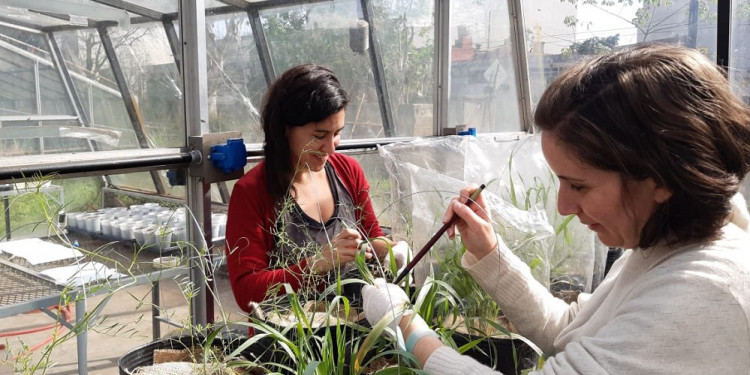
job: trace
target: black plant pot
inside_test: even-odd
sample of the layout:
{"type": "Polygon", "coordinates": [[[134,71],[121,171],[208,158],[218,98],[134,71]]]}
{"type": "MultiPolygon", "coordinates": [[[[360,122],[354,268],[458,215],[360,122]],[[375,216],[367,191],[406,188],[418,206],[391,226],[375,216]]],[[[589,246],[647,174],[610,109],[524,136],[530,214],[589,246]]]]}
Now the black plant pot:
{"type": "MultiPolygon", "coordinates": [[[[468,350],[463,354],[467,355],[486,365],[491,366],[496,370],[504,374],[521,374],[522,370],[528,369],[533,367],[537,360],[538,356],[535,351],[522,340],[505,338],[488,337],[482,339],[477,345],[468,350]],[[514,360],[514,351],[516,360],[514,360]]],[[[480,337],[461,333],[454,333],[452,337],[458,348],[459,347],[481,338],[480,337]]]]}
{"type": "MultiPolygon", "coordinates": [[[[161,349],[169,349],[182,350],[204,345],[206,341],[205,337],[186,335],[182,336],[157,340],[140,347],[131,350],[118,359],[119,375],[131,375],[140,367],[154,365],[154,351],[161,349]]],[[[273,371],[278,371],[267,364],[278,364],[289,365],[289,363],[284,363],[285,357],[278,352],[273,350],[273,340],[265,337],[242,351],[242,355],[247,359],[268,367],[273,371]]],[[[221,349],[223,353],[229,354],[239,347],[248,337],[232,335],[215,339],[211,343],[213,347],[221,349]]]]}

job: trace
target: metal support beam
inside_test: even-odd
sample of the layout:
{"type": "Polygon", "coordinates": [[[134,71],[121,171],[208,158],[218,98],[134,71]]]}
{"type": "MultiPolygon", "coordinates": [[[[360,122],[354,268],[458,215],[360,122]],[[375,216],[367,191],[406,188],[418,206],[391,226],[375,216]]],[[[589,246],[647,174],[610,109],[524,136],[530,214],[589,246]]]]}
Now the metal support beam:
{"type": "Polygon", "coordinates": [[[258,9],[248,10],[248,15],[252,30],[261,65],[267,85],[268,87],[275,80],[276,75],[269,49],[260,17],[258,9]]]}
{"type": "Polygon", "coordinates": [[[152,301],[152,336],[153,340],[161,339],[160,328],[160,308],[160,283],[158,278],[152,285],[151,293],[152,301]]]}
{"type": "MultiPolygon", "coordinates": [[[[293,6],[326,2],[331,2],[334,0],[269,0],[267,1],[250,2],[243,6],[230,5],[217,7],[206,9],[206,12],[211,15],[219,15],[232,13],[236,13],[240,9],[245,11],[256,10],[272,9],[293,6]]],[[[135,17],[131,19],[131,24],[136,24],[153,21],[150,18],[142,17],[135,17]]],[[[174,19],[177,19],[178,15],[177,13],[170,13],[165,15],[174,19]]],[[[218,0],[223,3],[235,2],[244,1],[242,0],[232,0],[224,1],[218,0]]]]}
{"type": "Polygon", "coordinates": [[[434,110],[434,134],[442,135],[442,129],[448,127],[448,104],[450,84],[450,42],[449,38],[450,24],[450,0],[435,0],[434,7],[434,62],[435,92],[433,104],[434,110]]]}
{"type": "Polygon", "coordinates": [[[116,23],[121,27],[128,28],[130,25],[129,15],[125,10],[83,2],[66,2],[44,1],[10,0],[3,0],[4,5],[28,10],[38,12],[47,16],[51,14],[63,15],[67,17],[73,15],[85,18],[89,22],[95,22],[112,21],[116,23]]]}
{"type": "Polygon", "coordinates": [[[31,23],[10,17],[4,16],[0,16],[0,25],[31,33],[38,34],[42,33],[41,26],[36,24],[31,23]]]}
{"type": "Polygon", "coordinates": [[[212,229],[212,215],[211,184],[206,182],[202,182],[203,193],[202,197],[204,202],[203,209],[203,230],[204,236],[207,246],[206,251],[203,257],[205,284],[205,291],[204,295],[206,323],[214,323],[214,299],[217,294],[215,288],[213,271],[214,267],[212,257],[213,234],[212,229]]]}
{"type": "Polygon", "coordinates": [[[85,111],[82,103],[73,83],[73,81],[53,33],[46,33],[46,40],[50,53],[50,57],[61,81],[64,89],[71,102],[72,106],[79,121],[84,126],[89,127],[91,126],[91,122],[87,112],[85,111]]]}
{"type": "Polygon", "coordinates": [[[311,4],[323,2],[332,2],[335,0],[268,0],[264,1],[260,1],[254,2],[249,3],[247,10],[258,10],[274,8],[278,8],[290,6],[295,6],[307,4],[311,4]]]}
{"type": "MultiPolygon", "coordinates": [[[[60,80],[73,108],[78,121],[83,127],[92,128],[93,124],[88,112],[84,107],[79,95],[74,85],[72,78],[53,32],[45,33],[45,39],[50,52],[50,57],[57,72],[60,80]]],[[[89,139],[85,140],[90,150],[99,151],[100,149],[97,144],[89,139]]],[[[106,187],[111,185],[111,179],[108,174],[101,177],[106,187]]]]}
{"type": "Polygon", "coordinates": [[[178,73],[182,73],[182,48],[179,37],[176,32],[173,21],[167,20],[163,22],[164,29],[172,52],[174,57],[178,73]]]}
{"type": "Polygon", "coordinates": [[[521,0],[507,0],[510,19],[511,30],[510,37],[511,49],[514,61],[514,70],[516,77],[516,87],[517,91],[522,129],[528,132],[533,132],[533,118],[532,111],[531,92],[529,80],[528,67],[524,30],[522,7],[521,0]]]}
{"type": "Polygon", "coordinates": [[[229,190],[225,181],[221,181],[217,183],[222,203],[228,204],[231,194],[229,190]]]}
{"type": "Polygon", "coordinates": [[[171,17],[164,13],[158,12],[150,8],[145,7],[121,0],[91,0],[94,2],[113,7],[127,11],[145,17],[149,18],[153,20],[163,20],[171,17]]]}
{"type": "Polygon", "coordinates": [[[388,87],[384,70],[378,36],[378,29],[374,20],[374,12],[371,0],[361,0],[361,4],[363,13],[363,17],[369,25],[369,47],[373,75],[383,123],[384,133],[387,137],[396,137],[388,87]]]}
{"type": "Polygon", "coordinates": [[[11,240],[12,231],[11,228],[11,221],[10,212],[9,208],[10,204],[9,198],[7,196],[3,196],[2,201],[3,201],[5,222],[5,234],[3,238],[7,241],[11,240]]]}
{"type": "Polygon", "coordinates": [[[78,327],[79,331],[76,336],[77,352],[77,361],[79,365],[79,375],[88,375],[87,356],[87,342],[89,325],[89,321],[87,315],[87,298],[81,298],[76,300],[75,305],[76,322],[75,327],[78,327]],[[81,363],[85,366],[80,366],[81,363]]]}
{"type": "Polygon", "coordinates": [[[97,27],[98,32],[113,75],[118,87],[126,109],[129,118],[133,127],[137,139],[141,148],[152,148],[156,146],[150,141],[146,135],[147,131],[137,104],[130,91],[115,51],[114,45],[111,39],[106,25],[102,24],[97,27]]]}
{"type": "Polygon", "coordinates": [[[730,65],[731,32],[732,0],[719,0],[717,6],[717,64],[723,68],[727,73],[730,65]]]}
{"type": "MultiPolygon", "coordinates": [[[[34,61],[33,68],[34,84],[35,106],[36,113],[42,116],[41,90],[40,83],[40,78],[39,63],[34,61]]],[[[40,137],[38,138],[40,149],[40,153],[43,154],[45,153],[45,146],[44,137],[40,137]]],[[[41,127],[41,122],[37,122],[37,127],[41,127]]]]}
{"type": "Polygon", "coordinates": [[[33,155],[10,157],[5,157],[0,165],[0,183],[10,182],[14,180],[24,180],[35,175],[45,176],[53,174],[66,178],[85,176],[97,176],[102,174],[125,173],[187,167],[190,163],[197,162],[198,155],[179,149],[138,149],[134,150],[126,150],[70,153],[56,154],[54,159],[50,160],[49,155],[33,155]]]}
{"type": "Polygon", "coordinates": [[[247,2],[243,0],[217,0],[220,2],[228,5],[233,6],[242,10],[245,10],[248,6],[248,2],[247,2]]]}
{"type": "MultiPolygon", "coordinates": [[[[207,96],[207,69],[205,21],[205,5],[203,0],[180,0],[180,26],[183,68],[181,72],[183,86],[184,122],[187,128],[185,144],[189,144],[188,137],[201,135],[209,132],[207,96]]],[[[209,242],[204,237],[206,222],[210,223],[210,215],[206,219],[204,207],[211,202],[206,202],[204,195],[204,185],[201,179],[188,173],[186,191],[188,207],[196,219],[191,221],[187,227],[188,242],[197,245],[190,255],[190,279],[197,290],[190,304],[193,327],[204,327],[209,319],[206,306],[207,287],[206,276],[207,263],[205,257],[208,253],[209,242]]]]}
{"type": "MultiPolygon", "coordinates": [[[[109,62],[111,70],[119,89],[128,115],[141,148],[154,148],[155,146],[148,138],[146,134],[147,132],[137,104],[131,94],[117,57],[115,49],[107,29],[108,24],[102,23],[97,26],[97,30],[101,39],[102,45],[109,62]]],[[[160,194],[164,194],[166,190],[160,176],[156,170],[150,172],[156,190],[160,194]]]]}

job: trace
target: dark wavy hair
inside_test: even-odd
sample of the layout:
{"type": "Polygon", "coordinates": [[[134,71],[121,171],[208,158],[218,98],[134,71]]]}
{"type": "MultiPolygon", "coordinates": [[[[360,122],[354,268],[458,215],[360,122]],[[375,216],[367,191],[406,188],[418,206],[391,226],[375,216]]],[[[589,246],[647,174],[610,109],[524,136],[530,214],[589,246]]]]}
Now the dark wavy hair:
{"type": "Polygon", "coordinates": [[[549,132],[573,151],[578,159],[596,168],[619,173],[624,182],[629,179],[640,181],[650,178],[671,191],[673,195],[658,208],[643,228],[638,246],[645,249],[663,240],[672,245],[713,239],[717,237],[731,210],[730,198],[739,191],[741,181],[748,172],[750,153],[750,109],[732,93],[723,71],[696,50],[666,45],[645,45],[591,59],[576,65],[557,77],[542,96],[535,112],[535,125],[544,132],[549,132]]]}
{"type": "Polygon", "coordinates": [[[319,122],[346,108],[349,101],[348,95],[332,71],[325,67],[312,64],[305,64],[290,68],[271,84],[262,101],[261,122],[265,137],[264,142],[265,170],[267,178],[267,189],[276,203],[283,200],[293,178],[295,166],[291,159],[287,133],[288,128],[303,126],[311,122],[319,122]]]}

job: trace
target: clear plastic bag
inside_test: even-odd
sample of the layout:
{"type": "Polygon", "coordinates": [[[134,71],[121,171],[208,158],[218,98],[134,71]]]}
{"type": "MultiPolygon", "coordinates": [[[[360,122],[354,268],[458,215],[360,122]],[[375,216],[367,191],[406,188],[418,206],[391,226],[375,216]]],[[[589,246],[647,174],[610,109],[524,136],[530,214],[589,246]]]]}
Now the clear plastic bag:
{"type": "MultiPolygon", "coordinates": [[[[578,222],[577,218],[564,218],[557,213],[556,200],[558,182],[543,157],[538,135],[518,135],[513,138],[499,138],[487,134],[479,137],[451,136],[415,140],[410,142],[391,144],[378,148],[390,174],[393,203],[385,214],[391,215],[394,238],[406,238],[416,253],[442,225],[441,220],[448,202],[467,184],[488,184],[483,194],[488,205],[495,229],[515,254],[529,265],[535,278],[548,288],[551,281],[566,280],[582,291],[590,291],[595,270],[596,249],[594,233],[578,222]]],[[[460,241],[449,241],[445,235],[435,245],[428,255],[413,271],[418,285],[432,272],[439,272],[439,259],[452,247],[460,246],[460,241]]]]}

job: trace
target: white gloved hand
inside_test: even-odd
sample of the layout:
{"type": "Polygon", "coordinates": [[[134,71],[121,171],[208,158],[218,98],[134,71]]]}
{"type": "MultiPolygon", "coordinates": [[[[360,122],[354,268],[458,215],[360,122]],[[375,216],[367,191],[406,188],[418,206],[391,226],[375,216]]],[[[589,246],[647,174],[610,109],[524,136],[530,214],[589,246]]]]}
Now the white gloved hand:
{"type": "Polygon", "coordinates": [[[396,266],[398,270],[397,274],[401,273],[408,263],[408,261],[412,259],[412,254],[411,249],[408,243],[404,241],[400,241],[392,246],[391,251],[387,253],[384,262],[385,267],[390,268],[391,260],[391,252],[393,253],[393,258],[396,262],[396,266]]]}
{"type": "Polygon", "coordinates": [[[396,328],[401,318],[411,305],[408,297],[404,291],[396,285],[388,283],[382,278],[379,278],[374,281],[374,285],[367,285],[362,288],[363,307],[367,321],[374,327],[379,322],[387,315],[391,316],[394,319],[387,325],[391,332],[386,331],[395,338],[396,328]]]}

